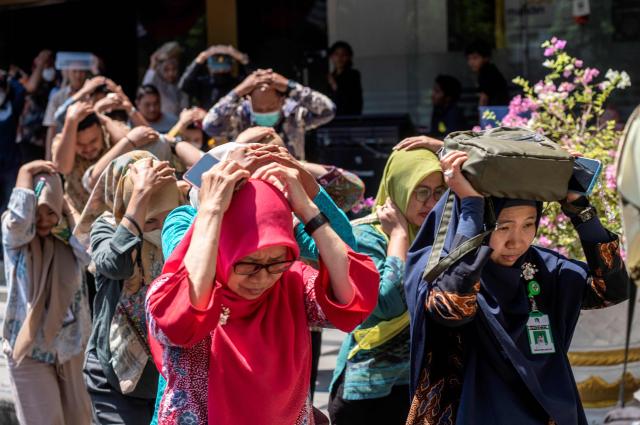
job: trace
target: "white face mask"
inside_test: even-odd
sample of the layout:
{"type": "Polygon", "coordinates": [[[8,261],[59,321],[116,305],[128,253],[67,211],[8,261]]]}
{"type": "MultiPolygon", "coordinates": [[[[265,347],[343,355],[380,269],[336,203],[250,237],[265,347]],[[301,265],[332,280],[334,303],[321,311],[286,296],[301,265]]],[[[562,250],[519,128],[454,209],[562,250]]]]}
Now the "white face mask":
{"type": "Polygon", "coordinates": [[[161,229],[156,229],[156,230],[144,232],[143,235],[143,239],[159,248],[161,248],[162,244],[161,239],[161,229]]]}
{"type": "Polygon", "coordinates": [[[50,82],[54,81],[56,74],[55,69],[50,67],[49,68],[45,68],[42,72],[42,77],[45,81],[50,82]]]}

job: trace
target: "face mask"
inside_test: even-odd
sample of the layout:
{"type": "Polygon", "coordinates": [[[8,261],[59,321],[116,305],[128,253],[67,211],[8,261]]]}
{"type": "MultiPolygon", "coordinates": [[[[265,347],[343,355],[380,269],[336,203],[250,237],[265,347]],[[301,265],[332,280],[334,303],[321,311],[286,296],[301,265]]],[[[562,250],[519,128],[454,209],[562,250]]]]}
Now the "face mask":
{"type": "Polygon", "coordinates": [[[268,127],[272,127],[276,125],[280,119],[282,111],[278,110],[273,112],[262,113],[252,112],[252,121],[259,126],[268,127]]]}
{"type": "Polygon", "coordinates": [[[156,230],[144,232],[143,235],[143,239],[148,242],[160,248],[162,244],[161,239],[161,229],[156,229],[156,230]]]}
{"type": "Polygon", "coordinates": [[[45,81],[50,82],[54,81],[56,74],[55,69],[53,68],[45,68],[42,72],[42,77],[45,81]]]}

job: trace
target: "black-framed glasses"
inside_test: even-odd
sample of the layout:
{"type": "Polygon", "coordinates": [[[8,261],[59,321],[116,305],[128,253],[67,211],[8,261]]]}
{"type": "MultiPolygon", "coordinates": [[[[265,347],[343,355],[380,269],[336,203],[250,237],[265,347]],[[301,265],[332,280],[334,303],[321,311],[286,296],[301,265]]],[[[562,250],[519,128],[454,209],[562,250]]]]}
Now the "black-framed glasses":
{"type": "Polygon", "coordinates": [[[429,187],[421,186],[414,190],[414,195],[417,201],[423,203],[427,201],[433,197],[436,202],[440,199],[447,190],[447,186],[442,185],[437,187],[433,189],[429,187]]]}
{"type": "Polygon", "coordinates": [[[284,272],[290,269],[293,264],[296,260],[292,259],[288,260],[265,264],[256,263],[250,262],[239,262],[233,265],[233,269],[236,274],[243,275],[252,275],[258,273],[261,269],[266,269],[267,272],[271,274],[279,274],[284,272]]]}

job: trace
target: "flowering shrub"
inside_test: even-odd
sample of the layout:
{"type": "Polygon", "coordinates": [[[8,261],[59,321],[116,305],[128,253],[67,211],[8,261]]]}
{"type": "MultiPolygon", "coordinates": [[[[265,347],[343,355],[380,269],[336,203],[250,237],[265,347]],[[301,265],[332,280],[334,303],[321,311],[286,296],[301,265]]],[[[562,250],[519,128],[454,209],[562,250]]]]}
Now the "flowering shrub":
{"type": "Polygon", "coordinates": [[[363,216],[370,213],[375,203],[375,199],[371,197],[364,198],[363,196],[358,202],[351,210],[351,212],[359,216],[363,216]]]}
{"type": "MultiPolygon", "coordinates": [[[[600,70],[584,66],[583,61],[565,52],[566,41],[553,38],[543,43],[545,60],[542,66],[550,70],[544,79],[532,85],[520,76],[512,81],[522,88],[523,94],[513,98],[509,106],[509,113],[502,119],[501,125],[527,127],[543,134],[562,145],[583,154],[589,158],[600,160],[603,166],[603,172],[590,197],[591,202],[598,211],[601,219],[613,232],[621,233],[621,225],[614,165],[618,142],[622,133],[615,129],[615,120],[608,120],[604,117],[606,100],[614,90],[627,88],[631,83],[628,73],[609,69],[599,82],[600,70]]],[[[579,240],[569,220],[562,214],[558,203],[550,203],[546,208],[540,227],[538,245],[555,249],[565,255],[575,258],[583,258],[579,240]]]]}

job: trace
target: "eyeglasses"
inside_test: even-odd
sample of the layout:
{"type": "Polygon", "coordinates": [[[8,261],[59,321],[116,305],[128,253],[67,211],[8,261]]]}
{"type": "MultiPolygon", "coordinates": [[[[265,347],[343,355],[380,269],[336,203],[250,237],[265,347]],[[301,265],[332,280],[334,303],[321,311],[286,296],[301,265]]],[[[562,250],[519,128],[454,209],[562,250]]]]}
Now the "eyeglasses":
{"type": "Polygon", "coordinates": [[[443,185],[433,189],[429,187],[420,187],[414,190],[414,195],[416,200],[423,203],[427,201],[433,197],[436,202],[438,201],[447,190],[447,187],[443,185]]]}
{"type": "Polygon", "coordinates": [[[294,259],[265,264],[256,263],[250,262],[239,262],[233,265],[233,269],[236,274],[243,275],[252,275],[257,273],[261,270],[265,268],[268,273],[273,274],[279,274],[284,272],[290,269],[293,264],[296,260],[294,259]]]}

